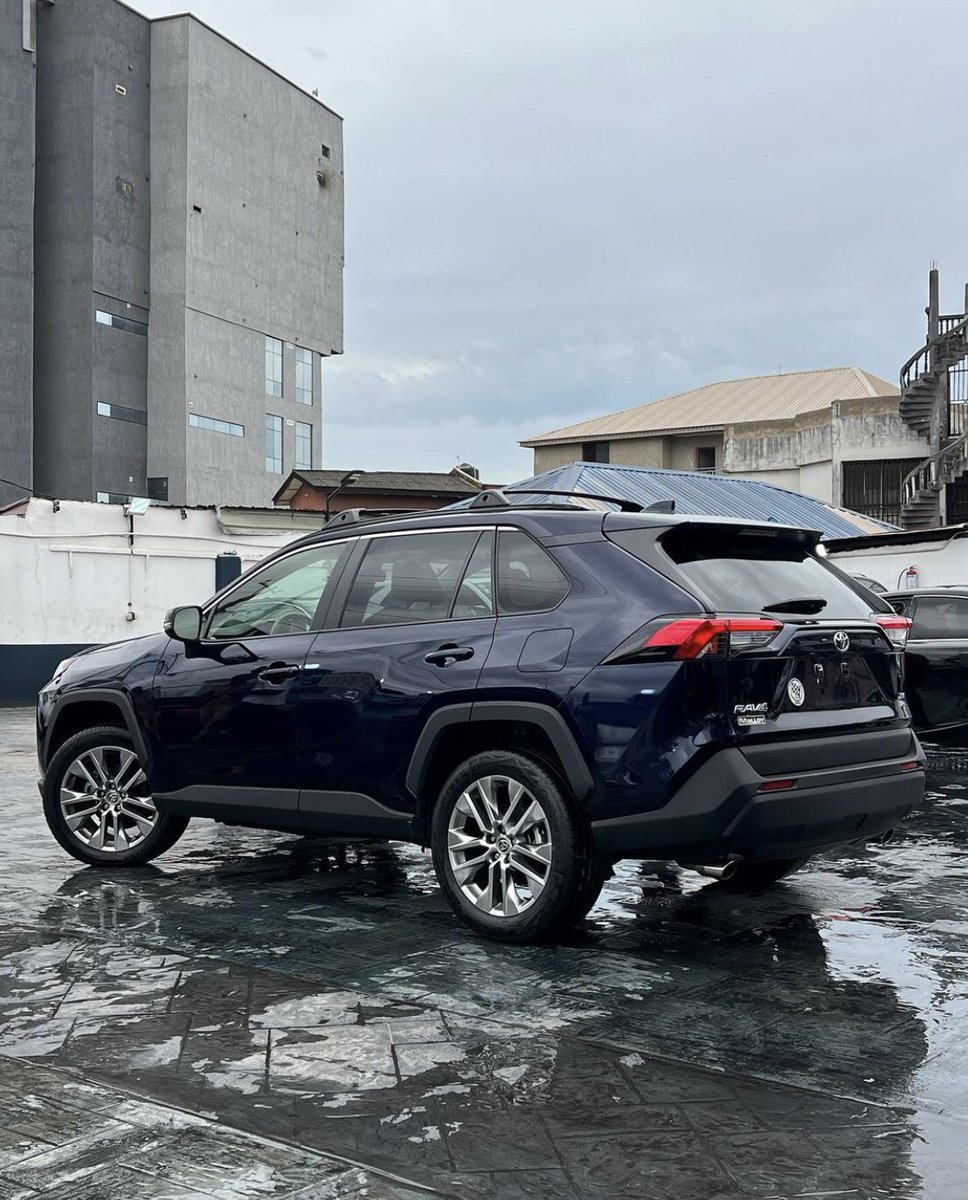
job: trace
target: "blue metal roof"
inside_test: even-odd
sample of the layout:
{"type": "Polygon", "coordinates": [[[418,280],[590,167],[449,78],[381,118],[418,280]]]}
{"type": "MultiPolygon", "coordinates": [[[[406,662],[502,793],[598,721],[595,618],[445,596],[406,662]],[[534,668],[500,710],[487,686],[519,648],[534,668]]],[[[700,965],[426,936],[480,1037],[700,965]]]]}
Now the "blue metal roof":
{"type": "Polygon", "coordinates": [[[709,475],[696,472],[575,462],[508,486],[507,490],[524,491],[529,485],[541,489],[588,493],[631,500],[646,506],[660,500],[675,499],[677,514],[730,517],[776,523],[821,531],[824,539],[857,537],[874,524],[886,530],[896,528],[858,515],[854,523],[850,514],[817,500],[768,483],[728,476],[709,475]]]}

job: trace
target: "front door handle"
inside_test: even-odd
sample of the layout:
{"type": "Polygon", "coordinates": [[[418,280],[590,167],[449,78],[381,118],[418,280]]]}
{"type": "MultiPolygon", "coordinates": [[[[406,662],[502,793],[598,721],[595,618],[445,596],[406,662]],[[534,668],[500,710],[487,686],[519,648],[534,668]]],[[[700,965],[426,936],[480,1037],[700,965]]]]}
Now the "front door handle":
{"type": "Polygon", "coordinates": [[[464,661],[473,657],[474,653],[473,647],[461,646],[454,644],[446,644],[425,655],[424,662],[440,667],[446,667],[457,661],[464,661]]]}
{"type": "Polygon", "coordinates": [[[280,683],[299,674],[299,666],[280,663],[274,663],[262,670],[258,674],[259,678],[270,683],[280,683]]]}

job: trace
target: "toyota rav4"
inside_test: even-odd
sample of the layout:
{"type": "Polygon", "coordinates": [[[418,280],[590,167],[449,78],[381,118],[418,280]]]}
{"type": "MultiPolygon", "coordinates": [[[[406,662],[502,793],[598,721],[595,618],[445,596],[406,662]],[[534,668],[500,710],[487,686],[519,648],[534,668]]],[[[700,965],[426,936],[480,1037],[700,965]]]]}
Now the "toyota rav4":
{"type": "Polygon", "coordinates": [[[521,942],[550,937],[587,914],[618,859],[676,860],[738,886],[764,887],[829,847],[883,838],[922,798],[925,763],[904,702],[901,659],[909,621],[824,559],[817,533],[767,524],[586,508],[485,492],[466,509],[373,520],[361,513],[341,513],[317,533],[275,553],[203,605],[172,610],[164,632],[89,650],[62,663],[38,699],[38,731],[44,813],[56,840],[77,859],[90,864],[142,865],[174,845],[191,818],[326,836],[407,840],[431,849],[439,883],[458,916],[486,936],[521,942]]]}

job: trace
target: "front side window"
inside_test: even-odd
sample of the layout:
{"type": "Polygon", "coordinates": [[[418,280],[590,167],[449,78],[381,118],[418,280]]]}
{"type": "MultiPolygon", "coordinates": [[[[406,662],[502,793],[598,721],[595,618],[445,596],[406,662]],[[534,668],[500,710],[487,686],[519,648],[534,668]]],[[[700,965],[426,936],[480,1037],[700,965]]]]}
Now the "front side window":
{"type": "Polygon", "coordinates": [[[296,422],[295,431],[295,460],[294,465],[296,469],[311,469],[313,465],[312,458],[312,425],[305,422],[296,422]]]}
{"type": "Polygon", "coordinates": [[[346,543],[330,544],[308,548],[275,561],[253,575],[231,592],[216,606],[209,623],[206,638],[213,640],[237,640],[256,637],[305,632],[312,628],[316,612],[346,548],[346,543]]]}
{"type": "Polygon", "coordinates": [[[309,405],[313,404],[313,366],[312,351],[298,346],[295,351],[295,398],[297,402],[309,405]]]}
{"type": "Polygon", "coordinates": [[[910,636],[912,640],[934,639],[941,640],[968,640],[968,599],[961,597],[936,597],[918,597],[915,608],[910,636]]]}
{"type": "Polygon", "coordinates": [[[499,534],[497,574],[498,578],[498,608],[500,613],[505,614],[545,611],[553,608],[563,600],[569,589],[568,579],[550,555],[528,536],[521,532],[503,531],[499,534]]]}
{"type": "Polygon", "coordinates": [[[283,345],[281,340],[266,336],[265,341],[265,372],[266,394],[281,397],[283,393],[283,345]]]}
{"type": "Polygon", "coordinates": [[[477,531],[446,532],[374,538],[367,549],[353,585],[341,622],[341,626],[384,625],[445,620],[449,617],[454,596],[478,537],[477,531]]]}
{"type": "Polygon", "coordinates": [[[265,463],[267,472],[281,474],[283,469],[283,425],[282,418],[268,413],[265,420],[265,463]]]}

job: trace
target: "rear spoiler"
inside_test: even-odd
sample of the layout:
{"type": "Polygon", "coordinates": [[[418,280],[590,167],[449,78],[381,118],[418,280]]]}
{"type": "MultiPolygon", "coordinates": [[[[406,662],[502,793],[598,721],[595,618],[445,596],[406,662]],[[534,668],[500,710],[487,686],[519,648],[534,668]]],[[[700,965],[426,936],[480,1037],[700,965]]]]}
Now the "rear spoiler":
{"type": "MultiPolygon", "coordinates": [[[[691,531],[699,535],[721,535],[731,533],[738,537],[771,538],[795,543],[805,547],[814,548],[822,539],[822,531],[805,529],[772,522],[745,521],[737,518],[715,518],[688,516],[679,517],[669,514],[666,520],[661,521],[661,530],[691,531]]],[[[603,519],[603,531],[606,535],[625,530],[657,529],[660,524],[658,513],[651,511],[637,519],[636,515],[625,513],[606,513],[603,519]]]]}

